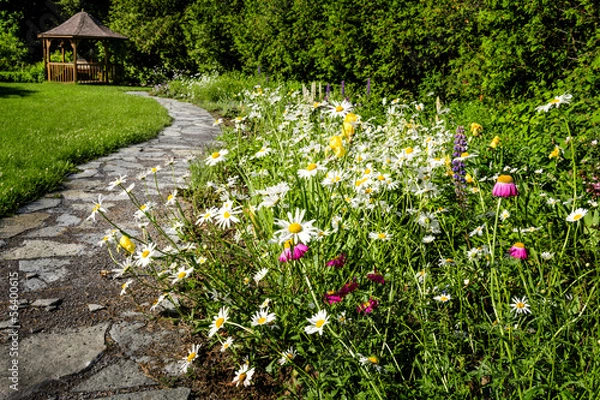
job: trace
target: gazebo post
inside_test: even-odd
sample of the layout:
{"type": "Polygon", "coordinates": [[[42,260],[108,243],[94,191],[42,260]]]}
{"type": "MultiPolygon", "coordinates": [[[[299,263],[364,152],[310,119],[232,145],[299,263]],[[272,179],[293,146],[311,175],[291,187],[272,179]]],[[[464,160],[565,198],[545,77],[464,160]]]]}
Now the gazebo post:
{"type": "Polygon", "coordinates": [[[77,48],[78,40],[72,38],[71,43],[73,50],[73,82],[77,84],[77,48]]]}
{"type": "Polygon", "coordinates": [[[105,39],[101,41],[103,47],[104,53],[104,62],[103,81],[106,83],[110,82],[109,81],[108,64],[109,55],[108,50],[108,49],[105,39]]]}

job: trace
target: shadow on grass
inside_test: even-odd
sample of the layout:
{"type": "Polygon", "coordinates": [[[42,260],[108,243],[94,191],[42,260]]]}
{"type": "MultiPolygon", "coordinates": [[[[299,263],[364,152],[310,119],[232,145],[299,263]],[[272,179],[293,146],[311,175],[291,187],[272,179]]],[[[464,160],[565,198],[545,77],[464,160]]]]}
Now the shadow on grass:
{"type": "Polygon", "coordinates": [[[0,83],[0,98],[15,96],[23,97],[32,95],[38,91],[24,89],[16,87],[5,86],[0,83]]]}

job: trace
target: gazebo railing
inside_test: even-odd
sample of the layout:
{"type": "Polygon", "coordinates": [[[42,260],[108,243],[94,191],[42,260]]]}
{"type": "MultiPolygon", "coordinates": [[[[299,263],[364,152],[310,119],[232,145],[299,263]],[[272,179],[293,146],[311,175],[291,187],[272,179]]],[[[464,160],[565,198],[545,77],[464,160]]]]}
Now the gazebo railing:
{"type": "MultiPolygon", "coordinates": [[[[108,83],[109,81],[113,81],[116,73],[116,65],[108,65],[106,71],[104,63],[77,62],[77,82],[82,83],[97,83],[101,82],[108,83]]],[[[72,63],[48,62],[48,80],[58,82],[74,82],[74,64],[72,63]]]]}

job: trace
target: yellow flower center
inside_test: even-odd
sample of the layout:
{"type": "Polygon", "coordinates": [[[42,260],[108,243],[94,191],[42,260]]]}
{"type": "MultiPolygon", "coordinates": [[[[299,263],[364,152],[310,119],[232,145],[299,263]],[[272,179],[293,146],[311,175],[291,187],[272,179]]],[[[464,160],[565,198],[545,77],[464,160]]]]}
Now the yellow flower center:
{"type": "Polygon", "coordinates": [[[518,302],[515,304],[516,308],[521,309],[525,308],[525,304],[522,302],[518,302]]]}
{"type": "Polygon", "coordinates": [[[377,236],[379,239],[384,239],[386,238],[386,234],[384,233],[378,233],[377,236]]]}
{"type": "Polygon", "coordinates": [[[141,258],[147,258],[149,256],[150,252],[151,251],[147,249],[143,251],[141,256],[143,257],[141,258]]]}
{"type": "Polygon", "coordinates": [[[147,204],[143,204],[145,205],[140,206],[140,210],[143,211],[144,211],[148,208],[147,204]]]}
{"type": "Polygon", "coordinates": [[[467,152],[463,152],[462,154],[461,152],[461,157],[468,157],[469,155],[469,153],[467,152]]]}
{"type": "Polygon", "coordinates": [[[295,222],[291,224],[290,224],[288,228],[288,231],[293,234],[296,234],[302,232],[303,229],[301,224],[295,222]]]}
{"type": "Polygon", "coordinates": [[[555,98],[551,100],[550,101],[549,103],[553,104],[560,103],[560,99],[556,98],[555,98]]]}
{"type": "Polygon", "coordinates": [[[498,183],[504,183],[506,184],[513,183],[513,178],[509,175],[500,175],[497,180],[498,183]]]}
{"type": "Polygon", "coordinates": [[[92,212],[98,212],[100,210],[101,206],[100,204],[95,204],[93,208],[92,212]]]}
{"type": "Polygon", "coordinates": [[[366,168],[368,169],[365,169],[364,174],[367,175],[371,174],[372,170],[370,168],[366,168]]]}
{"type": "Polygon", "coordinates": [[[215,327],[218,329],[224,324],[225,320],[223,317],[219,317],[215,322],[215,327]]]}
{"type": "Polygon", "coordinates": [[[292,353],[287,353],[286,356],[288,359],[292,359],[294,356],[294,354],[292,353]]]}
{"type": "Polygon", "coordinates": [[[339,113],[343,111],[344,109],[341,105],[337,105],[339,106],[336,106],[335,111],[339,113]]]}
{"type": "Polygon", "coordinates": [[[370,361],[373,364],[378,364],[378,360],[375,356],[371,356],[367,358],[369,362],[370,361]]]}
{"type": "Polygon", "coordinates": [[[171,193],[169,196],[168,194],[167,200],[170,201],[174,199],[174,197],[171,193]]]}
{"type": "Polygon", "coordinates": [[[194,360],[197,354],[195,353],[197,352],[193,352],[189,354],[186,359],[187,359],[187,362],[190,363],[194,360]]]}
{"type": "Polygon", "coordinates": [[[380,181],[381,181],[385,180],[385,176],[384,175],[380,175],[376,178],[380,181]]]}
{"type": "Polygon", "coordinates": [[[577,214],[576,214],[572,217],[573,221],[576,221],[582,218],[583,216],[583,214],[579,213],[577,214]]]}
{"type": "Polygon", "coordinates": [[[518,242],[514,244],[514,247],[521,248],[525,248],[525,246],[522,242],[518,242]]]}
{"type": "Polygon", "coordinates": [[[216,159],[216,158],[220,157],[220,153],[219,152],[215,152],[213,153],[212,153],[211,157],[212,159],[216,159]]]}
{"type": "Polygon", "coordinates": [[[318,102],[314,102],[313,104],[313,108],[318,108],[320,105],[320,103],[318,102]]]}
{"type": "Polygon", "coordinates": [[[405,149],[405,153],[408,154],[414,153],[412,152],[414,151],[412,147],[409,147],[405,149]]]}
{"type": "Polygon", "coordinates": [[[263,317],[260,317],[257,322],[257,323],[261,325],[266,323],[266,319],[263,315],[263,317]]]}
{"type": "Polygon", "coordinates": [[[181,279],[185,278],[186,274],[187,276],[186,272],[182,271],[183,272],[179,272],[177,276],[177,278],[181,280],[181,279]]]}
{"type": "Polygon", "coordinates": [[[323,319],[319,319],[321,320],[316,321],[315,325],[317,328],[321,328],[325,323],[325,320],[323,319]]]}
{"type": "Polygon", "coordinates": [[[311,163],[307,166],[307,170],[310,171],[311,171],[317,168],[317,164],[313,163],[311,163]]]}
{"type": "Polygon", "coordinates": [[[239,376],[238,380],[241,382],[245,380],[247,375],[246,373],[241,373],[239,376]]]}
{"type": "Polygon", "coordinates": [[[231,215],[228,211],[225,211],[223,215],[223,218],[228,219],[232,216],[231,215]]]}
{"type": "Polygon", "coordinates": [[[294,241],[290,239],[290,240],[285,241],[284,244],[284,248],[288,249],[292,246],[293,242],[294,241]]]}
{"type": "Polygon", "coordinates": [[[152,169],[151,167],[151,172],[154,173],[155,173],[159,170],[155,167],[153,167],[152,169]]]}

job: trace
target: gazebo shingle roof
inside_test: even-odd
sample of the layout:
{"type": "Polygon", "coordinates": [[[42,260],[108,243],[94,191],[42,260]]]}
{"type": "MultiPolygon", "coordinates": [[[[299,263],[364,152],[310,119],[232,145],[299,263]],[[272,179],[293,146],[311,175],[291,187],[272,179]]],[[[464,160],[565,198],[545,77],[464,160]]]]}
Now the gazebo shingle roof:
{"type": "Polygon", "coordinates": [[[70,38],[93,39],[127,39],[127,37],[112,31],[88,13],[81,11],[60,25],[48,31],[38,34],[38,38],[70,38]]]}

